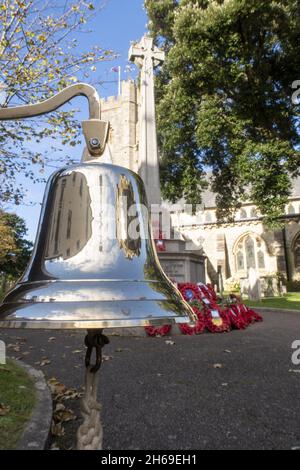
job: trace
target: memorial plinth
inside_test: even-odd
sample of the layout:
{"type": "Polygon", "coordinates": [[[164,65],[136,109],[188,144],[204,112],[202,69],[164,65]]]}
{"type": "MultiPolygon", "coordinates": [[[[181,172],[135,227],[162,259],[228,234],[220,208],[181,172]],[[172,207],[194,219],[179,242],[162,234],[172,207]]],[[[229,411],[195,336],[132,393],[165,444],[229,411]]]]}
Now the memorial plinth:
{"type": "Polygon", "coordinates": [[[192,283],[205,282],[205,257],[200,251],[190,250],[186,249],[186,242],[182,240],[173,240],[164,240],[165,251],[158,252],[159,261],[164,271],[170,279],[176,282],[190,282],[192,283]]]}

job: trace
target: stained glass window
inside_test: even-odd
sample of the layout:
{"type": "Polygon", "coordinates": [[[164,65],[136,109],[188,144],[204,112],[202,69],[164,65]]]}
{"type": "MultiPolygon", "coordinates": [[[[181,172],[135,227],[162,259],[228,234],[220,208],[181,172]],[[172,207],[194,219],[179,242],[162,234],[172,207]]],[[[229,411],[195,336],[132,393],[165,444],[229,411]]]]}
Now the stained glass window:
{"type": "MultiPolygon", "coordinates": [[[[239,241],[235,252],[236,266],[237,270],[243,270],[251,268],[265,269],[266,263],[266,256],[267,256],[264,242],[261,237],[254,234],[247,234],[239,241]]],[[[299,269],[300,267],[300,234],[299,236],[299,269]]]]}
{"type": "Polygon", "coordinates": [[[244,268],[244,255],[242,251],[238,251],[237,256],[237,269],[239,270],[243,270],[244,268]]]}
{"type": "Polygon", "coordinates": [[[249,236],[246,238],[245,245],[246,257],[247,269],[252,268],[256,268],[255,257],[254,242],[253,238],[249,236]]]}

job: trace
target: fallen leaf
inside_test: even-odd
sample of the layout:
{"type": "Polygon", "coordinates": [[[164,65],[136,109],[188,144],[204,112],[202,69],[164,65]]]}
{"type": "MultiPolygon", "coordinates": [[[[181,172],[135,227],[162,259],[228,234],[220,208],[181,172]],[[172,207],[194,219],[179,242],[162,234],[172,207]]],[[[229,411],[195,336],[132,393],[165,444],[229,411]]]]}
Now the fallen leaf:
{"type": "Polygon", "coordinates": [[[69,409],[66,408],[62,403],[58,403],[53,414],[53,418],[56,424],[57,423],[68,422],[76,419],[76,417],[73,411],[69,409]]]}
{"type": "Polygon", "coordinates": [[[64,428],[63,427],[61,422],[57,423],[56,423],[53,421],[52,420],[51,431],[52,435],[58,437],[64,436],[65,432],[64,428]]]}
{"type": "Polygon", "coordinates": [[[40,366],[43,367],[52,363],[51,362],[49,359],[43,359],[43,360],[36,362],[35,363],[35,364],[40,366]]]}
{"type": "Polygon", "coordinates": [[[171,340],[167,340],[164,342],[168,345],[175,345],[175,342],[171,340]]]}
{"type": "Polygon", "coordinates": [[[6,416],[10,411],[10,407],[5,405],[1,403],[0,404],[0,416],[6,416]]]}
{"type": "Polygon", "coordinates": [[[220,369],[223,368],[223,365],[219,363],[217,363],[212,366],[216,369],[220,369]]]}
{"type": "Polygon", "coordinates": [[[66,409],[65,407],[66,406],[61,403],[57,403],[55,407],[55,411],[54,409],[55,412],[62,411],[66,409]]]}
{"type": "Polygon", "coordinates": [[[103,355],[102,358],[102,362],[103,362],[113,359],[113,356],[105,355],[103,355]]]}
{"type": "Polygon", "coordinates": [[[82,398],[84,394],[81,392],[76,391],[78,390],[73,389],[69,389],[64,393],[63,398],[64,400],[75,399],[82,398]]]}
{"type": "Polygon", "coordinates": [[[225,348],[224,353],[226,353],[230,354],[231,352],[231,350],[227,349],[226,350],[225,348]]]}
{"type": "Polygon", "coordinates": [[[53,377],[47,381],[48,384],[55,401],[60,401],[78,398],[81,398],[83,395],[83,393],[79,392],[75,389],[67,389],[67,387],[63,384],[58,381],[55,377],[53,377]]]}
{"type": "Polygon", "coordinates": [[[78,350],[80,349],[72,351],[72,354],[78,354],[83,352],[83,350],[78,350]]]}
{"type": "Polygon", "coordinates": [[[51,342],[55,340],[57,338],[53,337],[49,337],[48,340],[48,342],[51,342]]]}
{"type": "Polygon", "coordinates": [[[60,450],[60,449],[57,443],[56,444],[55,442],[51,444],[50,449],[51,450],[56,450],[54,451],[60,450]]]}
{"type": "Polygon", "coordinates": [[[53,395],[59,395],[64,393],[67,389],[67,387],[63,384],[59,382],[56,378],[52,378],[47,381],[47,382],[53,395]]]}

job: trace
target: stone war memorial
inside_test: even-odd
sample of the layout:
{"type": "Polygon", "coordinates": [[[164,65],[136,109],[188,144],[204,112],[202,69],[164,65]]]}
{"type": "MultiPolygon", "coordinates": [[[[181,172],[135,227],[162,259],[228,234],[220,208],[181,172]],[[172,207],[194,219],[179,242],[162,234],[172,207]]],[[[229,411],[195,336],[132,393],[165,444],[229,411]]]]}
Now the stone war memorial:
{"type": "MultiPolygon", "coordinates": [[[[165,272],[169,277],[177,282],[205,282],[205,259],[201,246],[197,246],[190,240],[183,237],[173,226],[173,216],[167,203],[163,203],[161,196],[159,174],[159,157],[157,143],[154,86],[154,68],[164,62],[164,53],[154,46],[152,37],[144,36],[139,43],[131,47],[129,51],[129,59],[141,68],[140,87],[132,80],[122,81],[121,95],[117,97],[112,96],[102,101],[102,116],[110,122],[111,129],[110,140],[111,155],[113,163],[125,166],[141,176],[145,184],[148,203],[151,207],[153,234],[156,239],[163,237],[163,248],[158,251],[159,260],[165,272]]],[[[176,205],[175,210],[181,211],[176,205]]]]}

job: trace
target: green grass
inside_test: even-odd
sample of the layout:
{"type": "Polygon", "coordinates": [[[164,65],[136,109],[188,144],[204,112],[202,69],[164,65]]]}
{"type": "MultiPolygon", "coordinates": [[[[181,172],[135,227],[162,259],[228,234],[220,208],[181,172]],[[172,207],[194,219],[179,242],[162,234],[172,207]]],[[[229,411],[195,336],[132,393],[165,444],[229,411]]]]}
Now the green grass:
{"type": "MultiPolygon", "coordinates": [[[[34,385],[31,379],[23,369],[15,365],[12,361],[8,361],[5,365],[0,365],[0,404],[7,409],[9,406],[9,411],[3,416],[0,415],[0,449],[14,449],[22,433],[25,424],[28,420],[35,404],[35,390],[34,385]]],[[[1,407],[0,412],[1,415],[1,407]]]]}
{"type": "Polygon", "coordinates": [[[282,297],[278,297],[262,299],[261,302],[254,302],[249,300],[245,300],[245,304],[251,307],[260,307],[286,309],[296,310],[300,310],[300,292],[292,292],[288,293],[282,297]]]}

